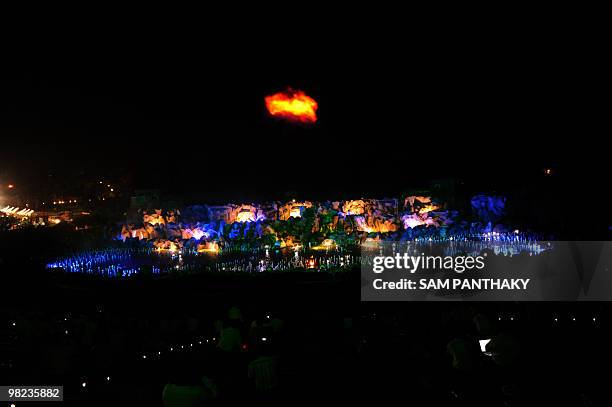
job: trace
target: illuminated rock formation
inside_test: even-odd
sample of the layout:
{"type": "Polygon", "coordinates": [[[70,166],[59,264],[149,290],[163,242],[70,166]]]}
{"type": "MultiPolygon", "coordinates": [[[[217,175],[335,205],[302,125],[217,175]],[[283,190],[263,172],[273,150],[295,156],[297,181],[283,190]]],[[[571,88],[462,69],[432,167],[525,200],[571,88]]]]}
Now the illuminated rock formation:
{"type": "Polygon", "coordinates": [[[355,220],[357,224],[357,230],[369,233],[387,233],[394,232],[398,230],[398,226],[394,219],[389,219],[379,216],[356,216],[355,220]]]}
{"type": "Polygon", "coordinates": [[[236,222],[244,223],[245,222],[252,222],[256,221],[256,216],[254,212],[252,210],[244,208],[244,209],[241,208],[239,212],[236,215],[236,222]]]}
{"type": "Polygon", "coordinates": [[[177,253],[183,249],[183,243],[179,241],[173,241],[165,239],[154,240],[153,245],[156,251],[163,252],[177,253]]]}
{"type": "Polygon", "coordinates": [[[344,205],[342,206],[342,210],[345,215],[361,215],[365,213],[367,205],[365,201],[360,199],[361,200],[355,200],[345,201],[344,205]]]}
{"type": "Polygon", "coordinates": [[[302,216],[303,212],[306,208],[310,208],[313,206],[312,202],[306,201],[302,202],[290,202],[284,205],[279,208],[279,219],[284,221],[290,218],[299,218],[302,216]]]}
{"type": "Polygon", "coordinates": [[[431,197],[421,196],[407,196],[404,202],[404,206],[407,207],[410,205],[410,212],[415,213],[423,214],[434,211],[440,209],[440,205],[433,203],[431,197]]]}
{"type": "Polygon", "coordinates": [[[161,224],[162,225],[166,224],[166,220],[162,214],[162,210],[161,209],[157,209],[156,208],[155,213],[151,214],[146,213],[146,211],[143,215],[143,222],[148,224],[155,225],[161,224]]]}
{"type": "Polygon", "coordinates": [[[410,214],[402,215],[402,221],[405,229],[410,229],[414,228],[418,226],[431,226],[438,227],[441,225],[433,218],[429,217],[428,213],[418,214],[420,213],[414,213],[410,214]]]}

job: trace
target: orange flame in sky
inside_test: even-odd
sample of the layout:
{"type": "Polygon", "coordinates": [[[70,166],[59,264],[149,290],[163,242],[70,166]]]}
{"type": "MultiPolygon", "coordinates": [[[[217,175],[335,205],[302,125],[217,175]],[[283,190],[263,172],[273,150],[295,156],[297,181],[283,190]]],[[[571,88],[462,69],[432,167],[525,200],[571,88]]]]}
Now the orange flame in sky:
{"type": "Polygon", "coordinates": [[[316,101],[301,91],[289,89],[287,91],[281,92],[265,97],[265,101],[267,109],[272,116],[294,121],[309,123],[314,123],[317,119],[316,112],[318,105],[316,101]]]}

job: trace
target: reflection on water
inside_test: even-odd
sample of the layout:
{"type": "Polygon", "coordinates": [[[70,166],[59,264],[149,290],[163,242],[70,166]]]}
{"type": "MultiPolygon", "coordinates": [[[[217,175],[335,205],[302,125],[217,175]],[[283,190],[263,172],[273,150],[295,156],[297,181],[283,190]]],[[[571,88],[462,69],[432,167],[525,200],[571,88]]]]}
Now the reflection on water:
{"type": "Polygon", "coordinates": [[[399,253],[407,253],[410,255],[419,255],[423,253],[434,253],[444,256],[476,256],[486,251],[492,252],[494,255],[511,257],[524,253],[530,255],[538,255],[545,251],[552,249],[552,243],[548,242],[528,241],[509,241],[501,240],[481,241],[463,240],[459,241],[455,240],[451,240],[443,242],[439,241],[395,242],[386,242],[382,245],[370,245],[369,251],[391,251],[399,253]]]}
{"type": "Polygon", "coordinates": [[[476,256],[486,251],[498,256],[515,256],[520,254],[537,255],[552,248],[552,243],[522,238],[518,236],[489,233],[478,238],[454,237],[439,239],[431,238],[389,242],[367,241],[360,247],[345,248],[335,247],[331,250],[306,252],[287,249],[272,251],[268,249],[221,254],[211,253],[197,253],[193,251],[160,251],[150,248],[121,248],[84,252],[58,260],[47,265],[48,270],[61,270],[71,273],[82,273],[106,277],[128,277],[139,274],[148,274],[157,275],[178,272],[239,272],[252,273],[268,271],[285,271],[306,269],[342,271],[361,264],[361,248],[369,257],[379,252],[405,253],[415,256],[425,253],[446,256],[476,256]]]}
{"type": "Polygon", "coordinates": [[[319,252],[308,254],[301,252],[286,250],[270,253],[271,251],[222,255],[206,253],[200,253],[160,252],[155,249],[113,249],[85,252],[58,260],[47,265],[48,270],[59,270],[71,273],[82,273],[105,277],[128,277],[140,274],[152,274],[157,275],[178,272],[239,272],[252,273],[270,271],[277,272],[304,269],[342,271],[360,263],[360,256],[356,253],[343,253],[339,251],[319,252]]]}

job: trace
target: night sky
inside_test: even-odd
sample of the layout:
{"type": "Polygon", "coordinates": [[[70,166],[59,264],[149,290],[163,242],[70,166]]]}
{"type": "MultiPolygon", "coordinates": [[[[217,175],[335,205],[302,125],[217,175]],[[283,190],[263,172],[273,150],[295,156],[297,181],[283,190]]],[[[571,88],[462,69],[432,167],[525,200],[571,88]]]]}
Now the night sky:
{"type": "Polygon", "coordinates": [[[576,182],[603,168],[604,150],[599,148],[603,110],[596,97],[600,91],[597,76],[561,51],[490,49],[486,55],[477,50],[457,50],[452,53],[433,49],[426,56],[400,52],[393,56],[363,55],[337,61],[306,54],[297,58],[222,58],[204,53],[195,58],[153,53],[128,59],[121,56],[70,57],[42,54],[4,72],[0,82],[2,105],[0,128],[0,175],[34,191],[48,183],[48,175],[76,183],[101,176],[123,180],[135,188],[159,188],[170,193],[184,194],[204,200],[279,198],[289,190],[304,196],[335,198],[350,195],[392,195],[406,188],[424,186],[434,178],[466,179],[484,189],[502,189],[540,175],[544,167],[554,167],[557,175],[576,182]],[[290,124],[268,117],[263,98],[288,86],[305,91],[319,102],[319,121],[314,126],[290,124]],[[577,158],[587,157],[586,165],[578,162],[577,158]]]}

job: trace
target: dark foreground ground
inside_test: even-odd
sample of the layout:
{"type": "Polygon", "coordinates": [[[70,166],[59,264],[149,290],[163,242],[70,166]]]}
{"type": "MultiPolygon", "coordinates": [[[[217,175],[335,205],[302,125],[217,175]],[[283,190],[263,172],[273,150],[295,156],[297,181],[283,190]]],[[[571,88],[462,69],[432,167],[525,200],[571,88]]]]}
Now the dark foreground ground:
{"type": "Polygon", "coordinates": [[[162,406],[162,390],[167,383],[207,377],[217,384],[218,397],[208,404],[229,405],[240,403],[292,404],[299,402],[390,402],[397,399],[408,405],[539,405],[562,402],[566,405],[603,405],[607,399],[605,371],[610,364],[609,344],[610,306],[599,303],[562,304],[554,303],[360,303],[358,273],[337,274],[307,273],[261,276],[192,276],[151,280],[101,281],[81,276],[52,275],[33,270],[23,270],[3,280],[1,311],[1,384],[55,384],[65,386],[65,401],[57,405],[133,405],[162,406]],[[278,356],[278,386],[270,392],[258,392],[248,374],[249,363],[262,354],[278,356]],[[241,349],[231,353],[217,349],[221,328],[231,324],[241,332],[241,349]],[[478,351],[477,339],[498,337],[504,359],[495,360],[478,351]],[[283,321],[280,330],[253,329],[253,320],[264,325],[267,318],[283,321]],[[474,316],[487,317],[489,328],[477,330],[474,316]],[[242,318],[236,321],[227,311],[233,306],[241,310],[242,318]],[[462,363],[454,367],[452,352],[456,354],[462,363]]]}

